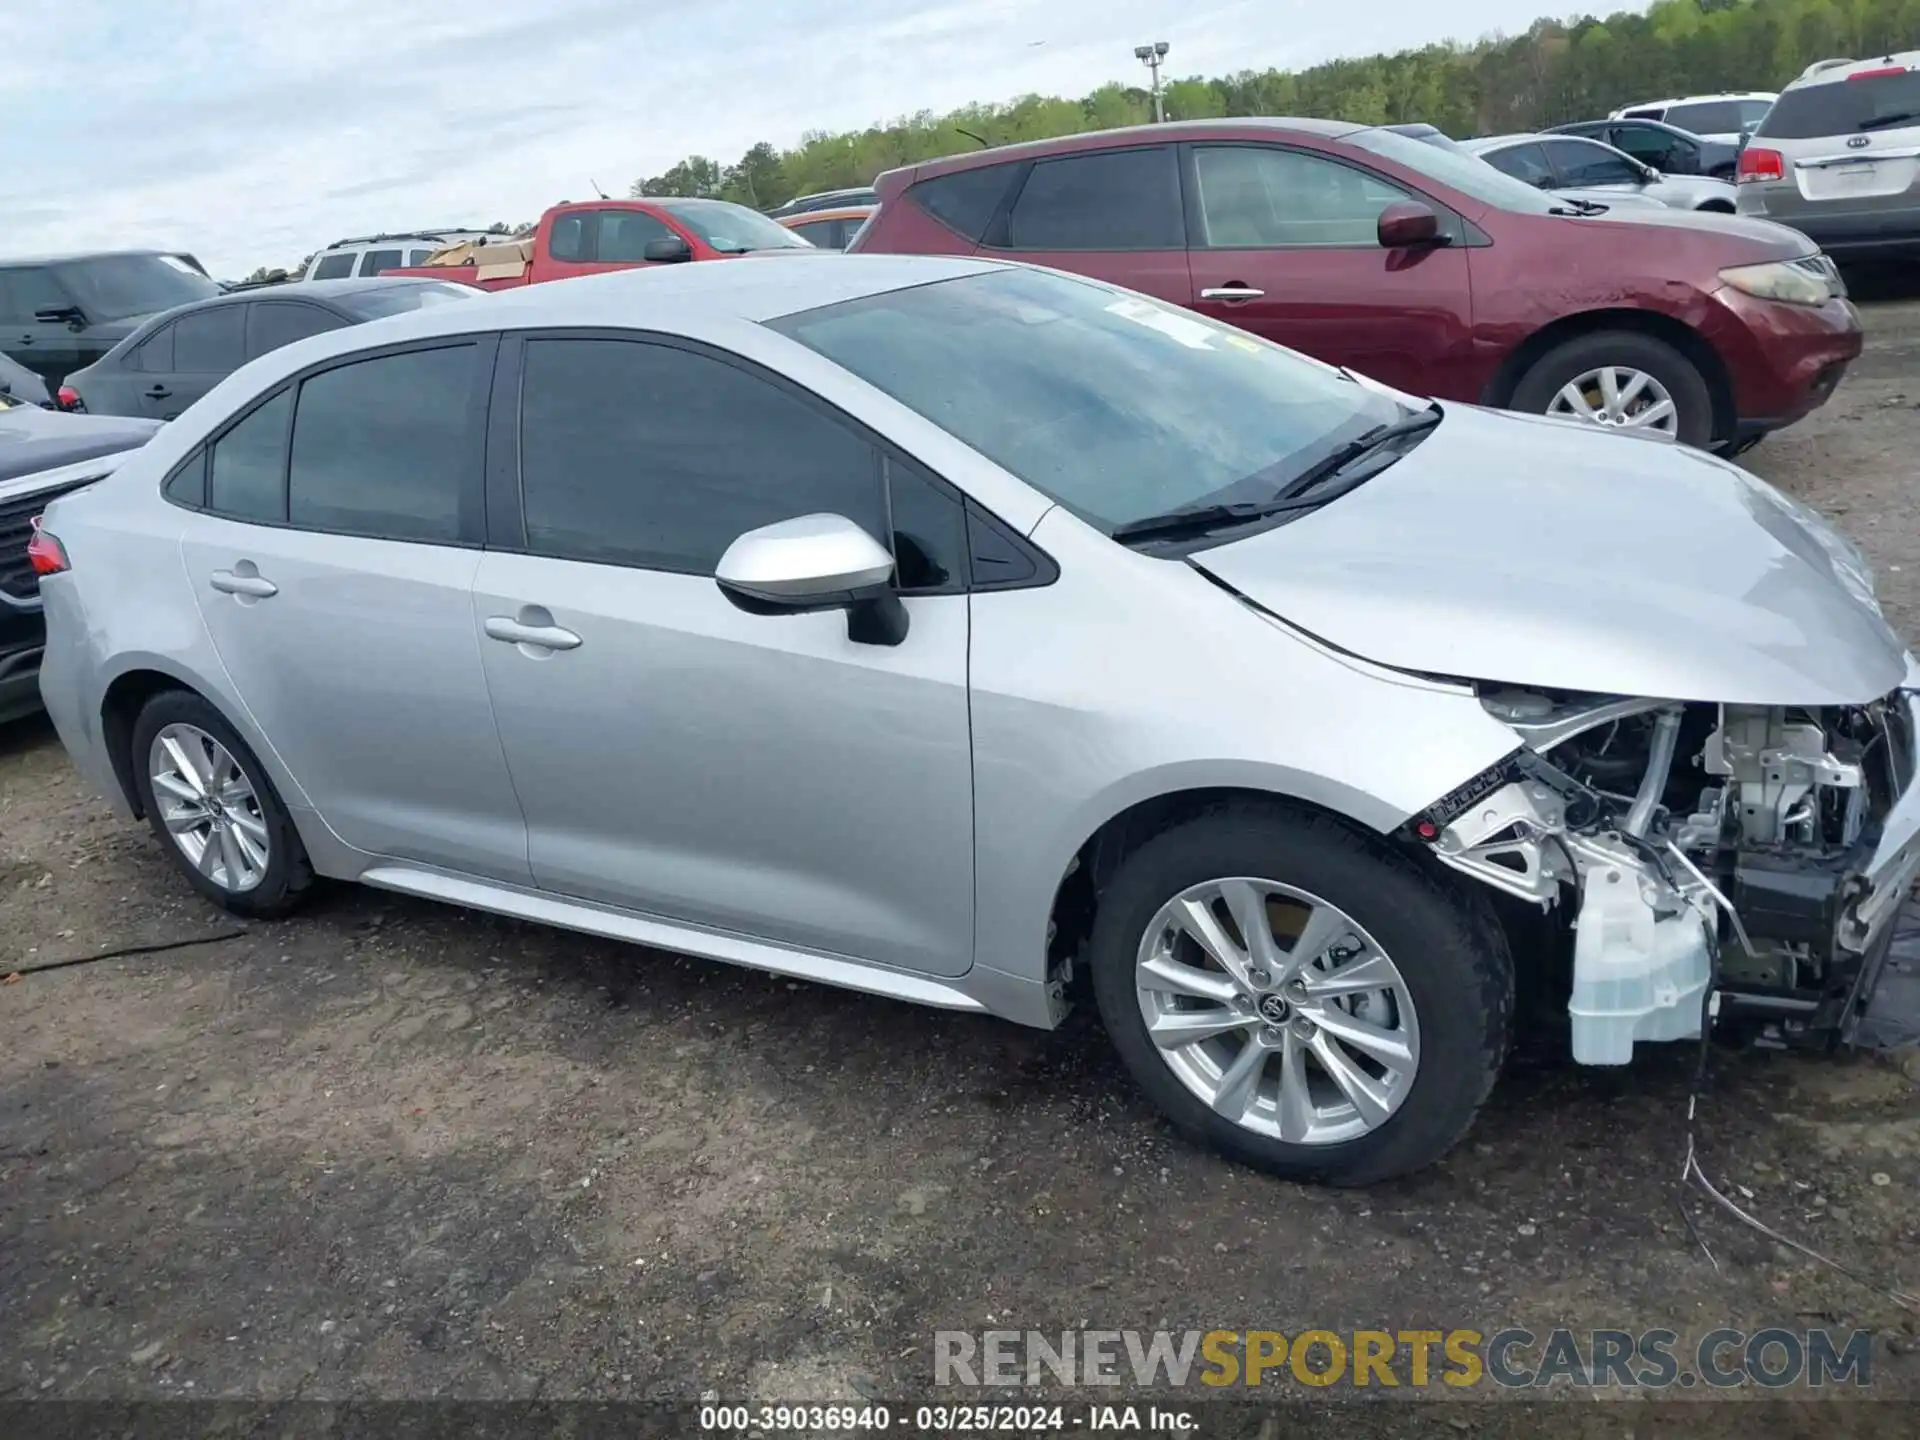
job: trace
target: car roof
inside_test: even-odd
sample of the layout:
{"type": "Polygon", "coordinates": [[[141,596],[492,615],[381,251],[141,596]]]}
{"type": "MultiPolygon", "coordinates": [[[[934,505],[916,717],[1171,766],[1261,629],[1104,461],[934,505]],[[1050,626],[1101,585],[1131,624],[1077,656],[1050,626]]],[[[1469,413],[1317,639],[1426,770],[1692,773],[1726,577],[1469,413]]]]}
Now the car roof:
{"type": "Polygon", "coordinates": [[[1860,73],[1883,69],[1898,65],[1910,70],[1920,69],[1920,49],[1890,53],[1867,59],[1817,62],[1822,68],[1803,74],[1790,83],[1787,89],[1791,90],[1847,80],[1860,73]]]}
{"type": "Polygon", "coordinates": [[[1307,134],[1327,138],[1339,138],[1376,127],[1356,123],[1312,117],[1234,117],[1165,122],[1091,131],[965,152],[894,168],[885,175],[912,172],[916,179],[987,165],[1121,144],[1127,141],[1169,141],[1208,135],[1307,134]]]}
{"type": "Polygon", "coordinates": [[[184,256],[187,251],[152,248],[128,248],[130,249],[98,250],[0,257],[0,269],[29,265],[47,265],[97,259],[139,256],[184,256]]]}

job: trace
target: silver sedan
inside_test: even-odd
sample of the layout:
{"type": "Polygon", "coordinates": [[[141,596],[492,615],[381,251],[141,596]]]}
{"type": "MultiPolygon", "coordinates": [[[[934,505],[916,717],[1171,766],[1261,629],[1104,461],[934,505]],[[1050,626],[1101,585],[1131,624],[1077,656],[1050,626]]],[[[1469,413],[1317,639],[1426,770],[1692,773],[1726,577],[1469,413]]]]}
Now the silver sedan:
{"type": "Polygon", "coordinates": [[[1611,205],[1622,200],[1658,203],[1672,208],[1733,214],[1737,192],[1732,184],[1706,176],[1667,175],[1602,142],[1582,137],[1554,134],[1522,134],[1462,141],[1463,147],[1514,178],[1569,198],[1611,205]]]}
{"type": "Polygon", "coordinates": [[[324,876],[888,996],[1050,1028],[1089,999],[1139,1085],[1183,1132],[1279,1175],[1358,1184],[1426,1165],[1467,1131],[1519,1027],[1559,1026],[1583,1063],[1622,1065],[1639,1046],[1757,1022],[1818,1042],[1858,1021],[1920,855],[1919,673],[1880,613],[1860,557],[1809,511],[1699,451],[1401,394],[1152,298],[1042,269],[961,259],[748,258],[546,284],[310,337],[250,362],[102,480],[51,503],[30,545],[49,628],[41,687],[62,741],[86,776],[128,816],[143,816],[188,883],[241,915],[285,914],[324,876]]]}

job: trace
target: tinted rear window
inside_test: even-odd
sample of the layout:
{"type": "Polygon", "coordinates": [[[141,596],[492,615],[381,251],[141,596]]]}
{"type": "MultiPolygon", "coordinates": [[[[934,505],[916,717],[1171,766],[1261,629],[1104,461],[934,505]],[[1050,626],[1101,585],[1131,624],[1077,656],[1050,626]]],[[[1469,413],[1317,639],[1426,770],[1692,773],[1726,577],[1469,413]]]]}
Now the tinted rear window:
{"type": "Polygon", "coordinates": [[[970,169],[933,177],[913,186],[908,194],[921,209],[963,237],[976,243],[982,240],[1017,166],[1003,164],[970,169]]]}
{"type": "Polygon", "coordinates": [[[1785,92],[1774,104],[1756,131],[1756,136],[1783,139],[1803,139],[1898,127],[1907,123],[1920,124],[1920,72],[1907,71],[1897,74],[1817,84],[1785,92]]]}
{"type": "Polygon", "coordinates": [[[1094,152],[1035,162],[1009,216],[1009,246],[1018,250],[1143,250],[1184,248],[1185,234],[1175,152],[1170,145],[1150,149],[1094,152]]]}
{"type": "Polygon", "coordinates": [[[1670,106],[1660,118],[1666,123],[1699,134],[1735,134],[1761,118],[1768,110],[1770,102],[1763,100],[1742,100],[1738,101],[1714,101],[1670,106]]]}

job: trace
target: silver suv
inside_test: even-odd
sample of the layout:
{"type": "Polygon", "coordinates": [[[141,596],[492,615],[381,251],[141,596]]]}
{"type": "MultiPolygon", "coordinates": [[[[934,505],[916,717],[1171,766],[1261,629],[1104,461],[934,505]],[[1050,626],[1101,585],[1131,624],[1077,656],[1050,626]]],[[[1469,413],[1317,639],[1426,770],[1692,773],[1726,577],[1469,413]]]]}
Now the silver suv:
{"type": "Polygon", "coordinates": [[[1783,92],[1761,122],[1739,160],[1737,210],[1742,214],[1768,218],[1802,231],[1841,261],[1892,258],[1920,252],[1920,68],[1920,50],[1861,61],[1839,59],[1816,62],[1783,92]]]}

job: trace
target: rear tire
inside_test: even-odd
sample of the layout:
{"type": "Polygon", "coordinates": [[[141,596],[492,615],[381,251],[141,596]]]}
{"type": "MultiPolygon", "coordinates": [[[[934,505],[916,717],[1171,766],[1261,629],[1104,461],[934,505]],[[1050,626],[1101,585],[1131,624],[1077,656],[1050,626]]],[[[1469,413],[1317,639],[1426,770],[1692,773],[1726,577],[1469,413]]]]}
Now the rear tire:
{"type": "Polygon", "coordinates": [[[1608,409],[1601,378],[1608,371],[1616,377],[1616,389],[1623,395],[1637,383],[1633,377],[1645,377],[1618,418],[1606,424],[1590,419],[1596,428],[1669,428],[1662,423],[1647,427],[1644,418],[1663,400],[1672,405],[1671,435],[1680,442],[1700,449],[1712,442],[1714,422],[1712,396],[1698,368],[1674,347],[1657,338],[1633,331],[1613,330],[1580,335],[1554,347],[1532,364],[1515,388],[1509,408],[1525,413],[1580,418],[1579,403],[1601,413],[1608,409]]]}
{"type": "Polygon", "coordinates": [[[197,891],[229,912],[251,918],[272,918],[298,907],[314,883],[312,868],[292,819],[256,756],[217,710],[199,694],[171,689],[150,698],[132,725],[129,760],[143,810],[160,843],[197,891]]]}
{"type": "Polygon", "coordinates": [[[1103,1022],[1133,1077],[1181,1133],[1257,1169],[1299,1181],[1359,1185],[1411,1173],[1437,1160],[1465,1133],[1494,1083],[1508,1048],[1514,1003],[1512,961],[1492,916],[1377,841],[1327,816],[1249,802],[1222,805],[1151,839],[1123,861],[1101,895],[1088,950],[1092,986],[1103,1022]],[[1240,916],[1268,930],[1265,939],[1249,945],[1240,916]],[[1382,988],[1353,992],[1361,964],[1382,988]],[[1313,951],[1295,964],[1296,942],[1313,951]]]}

